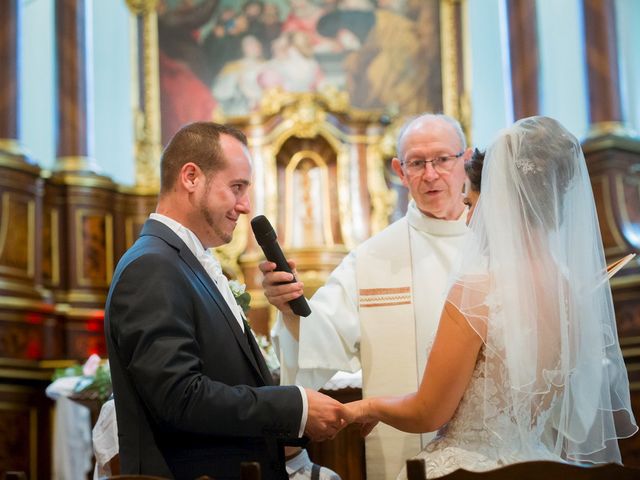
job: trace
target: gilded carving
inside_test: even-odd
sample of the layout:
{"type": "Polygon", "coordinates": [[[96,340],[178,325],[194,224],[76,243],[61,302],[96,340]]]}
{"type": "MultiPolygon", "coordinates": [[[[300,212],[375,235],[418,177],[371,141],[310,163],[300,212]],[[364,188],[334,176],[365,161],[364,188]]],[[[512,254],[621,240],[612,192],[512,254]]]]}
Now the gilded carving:
{"type": "Polygon", "coordinates": [[[292,135],[304,138],[314,138],[318,133],[318,126],[326,120],[326,112],[320,108],[317,102],[314,102],[313,94],[301,94],[299,101],[296,105],[286,107],[283,112],[284,118],[290,121],[293,126],[292,131],[292,135]]]}
{"type": "Polygon", "coordinates": [[[160,183],[159,174],[159,161],[161,154],[161,147],[159,143],[152,140],[148,125],[150,119],[140,111],[136,111],[135,115],[138,120],[138,127],[135,134],[135,177],[136,186],[139,192],[158,192],[160,183]]]}
{"type": "Polygon", "coordinates": [[[360,180],[360,172],[358,166],[358,159],[354,157],[353,162],[350,162],[349,149],[347,144],[342,144],[338,150],[337,165],[337,181],[338,207],[342,239],[342,243],[349,249],[353,248],[356,243],[354,236],[354,230],[358,230],[354,224],[355,221],[361,222],[363,218],[355,219],[353,213],[355,205],[361,205],[358,191],[354,192],[353,189],[357,190],[360,180]]]}
{"type": "Polygon", "coordinates": [[[598,122],[591,124],[587,137],[589,139],[596,139],[600,137],[610,136],[614,136],[631,139],[638,142],[638,136],[630,126],[624,123],[617,121],[607,121],[605,122],[598,122]]]}
{"type": "Polygon", "coordinates": [[[279,88],[273,88],[265,91],[260,103],[259,109],[251,116],[252,123],[259,123],[261,118],[268,117],[282,112],[284,117],[290,119],[301,120],[306,123],[321,123],[325,118],[324,112],[329,112],[342,114],[359,121],[378,121],[385,111],[379,110],[361,110],[351,106],[348,92],[339,90],[333,86],[328,86],[317,92],[307,92],[301,93],[287,92],[279,88]]]}
{"type": "Polygon", "coordinates": [[[0,153],[4,154],[8,154],[14,156],[19,156],[23,155],[23,151],[18,141],[14,139],[0,138],[0,153]]]}
{"type": "MultiPolygon", "coordinates": [[[[142,102],[136,97],[134,112],[135,157],[136,165],[135,174],[136,190],[141,193],[154,192],[159,191],[159,164],[161,152],[160,133],[160,101],[158,69],[158,55],[157,16],[155,12],[157,0],[127,0],[128,5],[133,14],[141,16],[142,31],[137,33],[141,38],[142,48],[141,52],[134,48],[134,65],[142,64],[142,79],[136,79],[135,83],[142,82],[143,108],[139,106],[142,102]]],[[[138,85],[134,85],[134,91],[139,92],[138,85]]]]}
{"type": "Polygon", "coordinates": [[[372,212],[370,224],[370,232],[372,236],[385,228],[389,223],[389,219],[397,200],[396,192],[388,188],[384,175],[385,167],[382,152],[383,147],[380,145],[369,145],[367,148],[367,175],[372,208],[372,212]]]}
{"type": "Polygon", "coordinates": [[[455,118],[460,118],[460,111],[458,101],[459,83],[457,68],[457,60],[460,54],[458,51],[455,9],[455,0],[442,0],[440,4],[441,46],[443,93],[443,98],[444,112],[455,118]]]}
{"type": "Polygon", "coordinates": [[[37,175],[40,173],[40,169],[34,161],[28,157],[17,140],[13,139],[0,138],[0,165],[14,169],[28,172],[37,175]]]}
{"type": "Polygon", "coordinates": [[[158,0],[125,0],[127,5],[131,12],[135,15],[142,15],[151,13],[156,11],[158,0]]]}
{"type": "Polygon", "coordinates": [[[58,286],[60,279],[59,233],[59,212],[55,207],[50,209],[46,209],[43,215],[42,228],[42,247],[43,251],[42,260],[42,271],[43,279],[53,286],[58,286]]]}
{"type": "Polygon", "coordinates": [[[98,164],[95,158],[86,156],[62,156],[56,158],[54,169],[57,172],[89,172],[97,174],[100,174],[102,170],[98,164]]]}
{"type": "MultiPolygon", "coordinates": [[[[371,125],[376,128],[368,129],[366,134],[346,134],[329,120],[329,115],[346,112],[345,126],[349,124],[353,110],[344,102],[349,100],[346,94],[332,103],[321,93],[287,93],[273,89],[266,98],[260,114],[264,115],[280,109],[282,120],[264,137],[250,137],[252,145],[261,150],[264,168],[264,211],[271,220],[280,224],[279,216],[289,207],[281,208],[279,214],[275,206],[284,200],[285,205],[290,205],[293,199],[279,197],[277,188],[287,177],[279,177],[275,158],[286,157],[285,165],[299,150],[315,150],[326,163],[329,157],[337,158],[335,171],[330,178],[331,189],[335,188],[341,243],[350,249],[370,234],[368,226],[355,225],[354,211],[358,213],[358,219],[368,221],[369,213],[361,210],[360,192],[357,186],[362,179],[367,182],[369,194],[373,196],[370,215],[374,218],[376,230],[388,225],[389,205],[395,201],[395,194],[389,191],[384,179],[384,161],[377,152],[381,147],[386,151],[395,151],[395,142],[380,124],[380,117],[369,112],[371,125]],[[358,145],[362,145],[366,152],[366,169],[362,172],[359,167],[358,145]],[[288,143],[293,138],[299,139],[294,147],[288,143]],[[328,109],[329,104],[333,105],[339,112],[328,109]],[[326,151],[327,144],[333,152],[326,151]],[[288,153],[283,153],[285,146],[288,153]]],[[[291,232],[290,226],[285,225],[285,232],[291,232]]],[[[255,117],[252,121],[257,122],[261,118],[255,117]]],[[[394,123],[392,129],[400,128],[394,123]]],[[[333,232],[334,242],[337,235],[333,232]]]]}

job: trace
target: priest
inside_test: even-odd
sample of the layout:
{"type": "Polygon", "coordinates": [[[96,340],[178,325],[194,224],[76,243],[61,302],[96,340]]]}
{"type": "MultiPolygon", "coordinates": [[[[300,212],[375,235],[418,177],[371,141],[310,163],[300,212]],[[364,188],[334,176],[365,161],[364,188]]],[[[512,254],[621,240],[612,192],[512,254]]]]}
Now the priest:
{"type": "MultiPolygon", "coordinates": [[[[451,117],[440,114],[424,114],[411,120],[401,129],[397,144],[397,157],[392,159],[392,167],[409,191],[412,198],[405,216],[359,246],[347,256],[310,300],[311,315],[303,319],[293,314],[287,302],[303,294],[301,282],[282,284],[292,279],[291,274],[274,271],[275,263],[263,262],[260,267],[264,274],[263,284],[267,298],[280,312],[273,334],[281,359],[281,379],[283,384],[294,384],[319,389],[338,371],[355,372],[362,368],[363,396],[395,395],[417,391],[428,354],[426,347],[435,333],[446,294],[448,276],[461,249],[467,230],[462,191],[465,179],[464,163],[471,155],[459,123],[451,117]]],[[[385,425],[378,425],[366,439],[367,479],[384,480],[396,477],[407,458],[414,456],[431,437],[403,433],[385,425]]]]}

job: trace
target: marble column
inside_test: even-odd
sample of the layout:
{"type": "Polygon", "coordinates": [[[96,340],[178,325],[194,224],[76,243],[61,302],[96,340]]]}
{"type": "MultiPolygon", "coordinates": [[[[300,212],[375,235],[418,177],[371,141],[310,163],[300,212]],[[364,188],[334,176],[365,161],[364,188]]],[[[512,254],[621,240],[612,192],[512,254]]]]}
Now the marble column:
{"type": "Polygon", "coordinates": [[[92,55],[87,27],[91,25],[91,0],[56,0],[55,5],[57,76],[58,94],[56,113],[57,139],[57,157],[54,170],[60,172],[80,172],[99,173],[100,169],[93,156],[92,86],[89,81],[92,64],[92,55]]]}
{"type": "Polygon", "coordinates": [[[536,0],[506,0],[509,48],[510,69],[514,120],[539,114],[539,53],[536,14],[536,0]]]}
{"type": "Polygon", "coordinates": [[[20,64],[18,60],[20,49],[18,29],[21,9],[20,0],[5,0],[0,3],[0,64],[3,68],[0,68],[0,154],[4,164],[10,163],[18,167],[32,164],[31,160],[25,155],[20,145],[19,124],[19,72],[20,64]]]}
{"type": "Polygon", "coordinates": [[[589,101],[589,118],[593,134],[616,131],[620,129],[623,121],[622,114],[619,76],[618,55],[614,0],[583,0],[583,7],[586,61],[589,101]]]}

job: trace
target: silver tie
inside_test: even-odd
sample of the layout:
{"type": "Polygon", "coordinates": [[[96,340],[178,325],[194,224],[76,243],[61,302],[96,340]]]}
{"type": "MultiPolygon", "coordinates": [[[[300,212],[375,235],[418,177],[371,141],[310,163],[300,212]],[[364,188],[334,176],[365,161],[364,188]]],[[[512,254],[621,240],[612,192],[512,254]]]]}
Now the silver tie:
{"type": "Polygon", "coordinates": [[[226,302],[233,313],[241,328],[244,332],[243,315],[240,307],[237,303],[229,285],[227,277],[223,274],[221,266],[218,260],[207,250],[199,259],[205,269],[216,285],[223,296],[226,302]]]}

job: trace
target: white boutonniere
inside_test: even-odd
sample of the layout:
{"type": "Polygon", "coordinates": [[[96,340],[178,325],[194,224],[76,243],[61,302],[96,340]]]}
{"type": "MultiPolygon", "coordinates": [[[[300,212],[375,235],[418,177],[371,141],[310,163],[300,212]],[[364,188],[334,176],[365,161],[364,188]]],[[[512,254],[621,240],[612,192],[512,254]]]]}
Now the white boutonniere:
{"type": "Polygon", "coordinates": [[[249,311],[250,307],[251,296],[246,290],[246,285],[241,283],[236,280],[229,280],[229,286],[233,294],[237,304],[239,305],[245,315],[249,311]]]}

